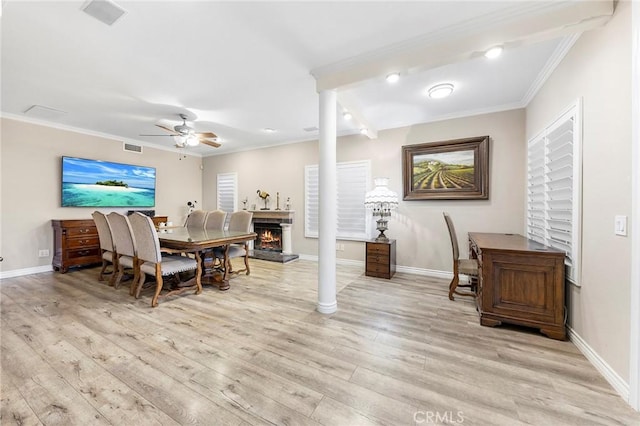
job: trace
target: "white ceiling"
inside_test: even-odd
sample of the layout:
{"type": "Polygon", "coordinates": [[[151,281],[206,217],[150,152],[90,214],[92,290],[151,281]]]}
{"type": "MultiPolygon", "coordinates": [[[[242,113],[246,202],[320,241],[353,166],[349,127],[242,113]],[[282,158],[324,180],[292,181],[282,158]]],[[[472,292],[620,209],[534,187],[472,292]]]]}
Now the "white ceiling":
{"type": "Polygon", "coordinates": [[[23,113],[34,104],[67,112],[46,120],[54,125],[107,135],[126,141],[174,149],[172,137],[145,137],[140,134],[164,134],[155,124],[178,125],[178,113],[187,113],[197,131],[212,131],[222,138],[222,148],[202,146],[187,149],[197,155],[211,155],[317,138],[317,134],[303,129],[318,126],[318,88],[337,88],[340,103],[354,112],[356,119],[349,122],[338,117],[338,135],[357,133],[362,125],[374,131],[453,117],[525,106],[540,83],[561,58],[579,33],[607,21],[613,2],[468,1],[376,2],[249,2],[117,1],[127,13],[111,27],[82,12],[83,1],[16,2],[2,1],[2,75],[2,116],[34,120],[43,118],[23,113]],[[440,100],[430,99],[423,93],[428,86],[444,81],[456,84],[453,96],[440,100]],[[494,44],[505,44],[505,53],[496,60],[487,60],[480,52],[494,44]],[[384,82],[385,74],[397,70],[403,76],[395,86],[384,82]],[[278,130],[270,135],[261,130],[267,127],[278,130]]]}

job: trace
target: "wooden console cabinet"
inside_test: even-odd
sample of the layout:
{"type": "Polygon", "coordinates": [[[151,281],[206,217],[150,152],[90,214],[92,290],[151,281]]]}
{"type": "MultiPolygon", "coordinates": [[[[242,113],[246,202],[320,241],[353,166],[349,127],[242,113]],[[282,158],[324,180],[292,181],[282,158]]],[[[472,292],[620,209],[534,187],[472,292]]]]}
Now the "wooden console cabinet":
{"type": "Polygon", "coordinates": [[[481,325],[494,326],[504,322],[538,328],[541,332],[549,337],[562,340],[566,339],[565,315],[565,253],[530,240],[520,235],[509,234],[469,233],[470,257],[478,259],[479,273],[476,299],[481,325]]]}
{"type": "Polygon", "coordinates": [[[88,265],[101,263],[101,253],[99,239],[96,226],[93,219],[82,219],[80,220],[52,220],[52,225],[54,233],[54,253],[52,263],[54,270],[66,273],[70,267],[88,265]]]}
{"type": "Polygon", "coordinates": [[[396,241],[391,239],[387,242],[366,241],[366,270],[365,275],[369,276],[389,279],[395,274],[396,268],[396,241]]]}

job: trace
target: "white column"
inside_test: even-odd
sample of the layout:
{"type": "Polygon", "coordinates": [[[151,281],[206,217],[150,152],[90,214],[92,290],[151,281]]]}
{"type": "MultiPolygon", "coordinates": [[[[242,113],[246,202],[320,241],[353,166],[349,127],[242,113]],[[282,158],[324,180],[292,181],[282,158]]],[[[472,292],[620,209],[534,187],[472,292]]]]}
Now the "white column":
{"type": "MultiPolygon", "coordinates": [[[[636,118],[631,122],[632,166],[631,223],[630,229],[631,243],[630,321],[630,350],[629,393],[628,402],[636,410],[640,410],[640,125],[636,118]]],[[[640,112],[640,3],[633,1],[632,6],[632,63],[631,98],[632,102],[631,117],[637,117],[640,112]]]]}
{"type": "Polygon", "coordinates": [[[282,253],[285,254],[292,254],[292,253],[291,224],[287,223],[280,223],[282,230],[281,238],[282,244],[282,253]]]}
{"type": "Polygon", "coordinates": [[[336,164],[336,119],[337,95],[335,90],[324,90],[319,93],[320,97],[319,114],[319,243],[319,255],[318,298],[317,311],[326,315],[337,311],[336,292],[336,254],[337,202],[336,195],[337,187],[336,164]]]}

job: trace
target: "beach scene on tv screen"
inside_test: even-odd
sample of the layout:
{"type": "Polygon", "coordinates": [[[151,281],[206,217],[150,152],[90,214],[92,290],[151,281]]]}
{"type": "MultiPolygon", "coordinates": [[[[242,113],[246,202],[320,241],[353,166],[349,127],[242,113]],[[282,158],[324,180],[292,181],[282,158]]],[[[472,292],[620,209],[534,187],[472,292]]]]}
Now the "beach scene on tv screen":
{"type": "Polygon", "coordinates": [[[153,207],[155,203],[155,168],[93,160],[68,157],[62,157],[62,207],[68,207],[72,206],[79,207],[153,207]]]}

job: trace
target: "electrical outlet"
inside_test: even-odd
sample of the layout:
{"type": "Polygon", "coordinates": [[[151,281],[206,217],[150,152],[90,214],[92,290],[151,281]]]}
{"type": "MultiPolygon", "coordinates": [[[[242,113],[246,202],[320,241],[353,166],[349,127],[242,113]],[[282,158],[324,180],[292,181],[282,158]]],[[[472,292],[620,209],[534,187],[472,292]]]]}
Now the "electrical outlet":
{"type": "Polygon", "coordinates": [[[48,257],[49,255],[49,250],[47,249],[42,249],[38,251],[38,256],[41,257],[48,257]]]}

